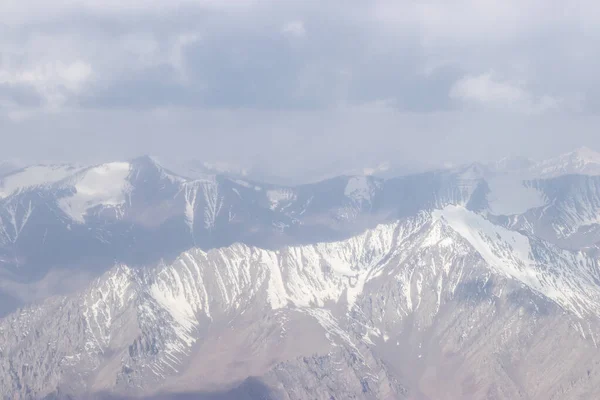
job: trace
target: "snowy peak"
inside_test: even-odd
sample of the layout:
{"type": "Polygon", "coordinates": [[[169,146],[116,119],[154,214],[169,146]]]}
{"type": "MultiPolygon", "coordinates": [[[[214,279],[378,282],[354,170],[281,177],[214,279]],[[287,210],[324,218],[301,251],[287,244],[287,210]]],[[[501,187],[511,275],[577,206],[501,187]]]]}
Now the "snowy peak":
{"type": "Polygon", "coordinates": [[[600,153],[586,147],[582,147],[573,151],[548,159],[536,162],[528,158],[519,156],[514,156],[506,157],[494,162],[484,164],[480,163],[473,163],[450,168],[450,170],[468,175],[469,173],[472,177],[485,178],[500,174],[508,174],[518,176],[529,179],[542,178],[548,178],[570,174],[600,175],[600,153]]]}
{"type": "Polygon", "coordinates": [[[136,182],[145,183],[152,182],[156,183],[160,181],[166,180],[172,183],[181,183],[186,181],[186,179],[178,175],[162,165],[157,158],[147,155],[130,160],[131,166],[131,174],[129,180],[134,186],[136,182]]]}
{"type": "Polygon", "coordinates": [[[133,168],[140,169],[147,169],[162,170],[163,168],[159,162],[155,157],[148,155],[143,155],[130,160],[129,162],[132,164],[133,168]]]}
{"type": "Polygon", "coordinates": [[[531,169],[533,175],[543,178],[549,178],[569,174],[600,175],[600,153],[586,147],[583,147],[576,150],[548,160],[542,161],[534,165],[531,169]]]}
{"type": "Polygon", "coordinates": [[[566,154],[561,157],[565,158],[569,158],[578,162],[586,164],[589,163],[600,163],[600,153],[594,150],[584,146],[579,148],[572,152],[566,154]]]}
{"type": "Polygon", "coordinates": [[[90,210],[97,208],[114,210],[117,217],[123,216],[127,204],[131,205],[131,196],[134,191],[140,194],[138,197],[149,200],[161,195],[162,191],[166,190],[170,195],[179,191],[181,185],[185,183],[185,179],[174,174],[159,164],[157,160],[149,156],[141,156],[130,161],[120,162],[111,162],[90,167],[82,170],[59,183],[60,186],[71,190],[70,195],[60,196],[59,205],[62,210],[76,222],[85,223],[85,217],[90,210]]]}
{"type": "Polygon", "coordinates": [[[582,253],[565,251],[540,241],[535,241],[520,233],[494,224],[482,216],[458,206],[449,206],[441,210],[433,211],[433,220],[442,220],[468,242],[494,272],[515,280],[559,305],[564,309],[580,317],[587,316],[599,317],[600,291],[596,282],[598,277],[594,260],[588,258],[582,253]]]}
{"type": "Polygon", "coordinates": [[[168,169],[168,168],[164,166],[162,162],[157,157],[149,155],[143,155],[132,159],[128,161],[132,166],[132,170],[159,171],[157,172],[165,171],[175,174],[168,169]]]}
{"type": "Polygon", "coordinates": [[[553,158],[535,162],[529,158],[517,156],[506,157],[494,162],[484,164],[480,163],[473,163],[450,168],[451,171],[473,178],[488,178],[499,174],[519,176],[525,179],[548,178],[571,174],[600,175],[600,153],[586,147],[582,147],[573,151],[558,156],[553,158]]]}

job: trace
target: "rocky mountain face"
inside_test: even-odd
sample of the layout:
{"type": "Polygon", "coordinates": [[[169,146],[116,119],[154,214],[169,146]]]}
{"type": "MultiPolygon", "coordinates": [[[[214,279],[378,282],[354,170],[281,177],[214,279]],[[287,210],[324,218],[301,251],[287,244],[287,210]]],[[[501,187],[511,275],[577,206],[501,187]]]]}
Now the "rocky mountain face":
{"type": "Polygon", "coordinates": [[[219,398],[254,399],[585,399],[598,397],[600,384],[600,258],[596,245],[598,195],[597,176],[582,174],[544,177],[526,176],[522,169],[533,170],[529,163],[506,163],[509,167],[475,165],[390,179],[371,177],[341,177],[316,184],[288,187],[260,184],[226,176],[180,177],[147,158],[86,168],[65,166],[27,168],[5,176],[2,182],[2,275],[12,284],[4,286],[6,300],[15,298],[9,288],[43,288],[50,277],[62,284],[59,266],[71,273],[93,271],[76,289],[54,296],[49,289],[36,301],[0,318],[0,395],[4,398],[41,399],[219,398]]]}
{"type": "Polygon", "coordinates": [[[181,254],[173,263],[146,270],[117,265],[77,295],[53,298],[5,317],[0,324],[0,378],[3,397],[39,398],[69,396],[75,398],[104,393],[122,397],[176,393],[208,393],[237,387],[253,376],[268,390],[267,398],[297,399],[312,398],[519,398],[589,398],[600,384],[600,353],[596,347],[599,332],[600,271],[596,254],[585,251],[570,251],[494,224],[482,216],[459,206],[449,206],[372,229],[343,241],[270,250],[239,244],[206,252],[196,248],[181,254]]]}

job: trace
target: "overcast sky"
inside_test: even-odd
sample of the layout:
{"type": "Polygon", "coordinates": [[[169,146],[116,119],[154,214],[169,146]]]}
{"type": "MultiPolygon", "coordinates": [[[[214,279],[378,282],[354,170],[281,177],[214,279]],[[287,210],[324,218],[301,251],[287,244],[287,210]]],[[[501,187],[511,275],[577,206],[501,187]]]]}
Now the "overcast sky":
{"type": "Polygon", "coordinates": [[[160,157],[197,158],[276,170],[278,174],[302,175],[303,171],[362,168],[388,160],[396,164],[453,162],[496,159],[506,155],[545,157],[583,145],[600,150],[600,79],[600,2],[589,0],[421,0],[319,1],[217,0],[1,0],[0,5],[0,153],[1,159],[102,161],[150,154],[160,157]]]}

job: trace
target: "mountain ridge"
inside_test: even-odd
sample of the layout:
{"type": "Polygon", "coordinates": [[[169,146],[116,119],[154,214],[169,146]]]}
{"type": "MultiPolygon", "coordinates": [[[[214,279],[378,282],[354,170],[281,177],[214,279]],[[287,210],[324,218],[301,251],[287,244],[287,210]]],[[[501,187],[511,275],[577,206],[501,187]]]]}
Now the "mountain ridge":
{"type": "MultiPolygon", "coordinates": [[[[269,250],[238,244],[206,252],[198,249],[183,253],[175,263],[148,270],[117,266],[78,295],[50,300],[32,309],[25,309],[0,321],[0,348],[5,356],[0,371],[6,395],[23,392],[41,396],[51,394],[57,387],[76,396],[108,390],[120,394],[146,394],[185,387],[192,391],[223,388],[243,382],[248,371],[261,371],[259,380],[275,391],[275,398],[290,398],[295,391],[305,397],[320,396],[317,382],[310,385],[296,380],[310,371],[329,374],[327,357],[336,357],[344,372],[331,383],[348,381],[348,392],[335,385],[328,394],[344,393],[362,398],[400,398],[410,393],[426,390],[415,384],[414,379],[392,371],[409,367],[402,362],[387,359],[380,353],[395,341],[400,348],[402,332],[425,336],[449,315],[456,319],[451,304],[457,304],[461,313],[494,301],[521,315],[519,324],[533,328],[537,323],[524,315],[532,314],[551,324],[567,322],[568,330],[577,333],[581,346],[597,348],[599,291],[597,258],[582,252],[567,252],[547,243],[530,242],[531,250],[525,252],[516,245],[518,234],[507,230],[462,207],[453,206],[379,227],[345,241],[269,250]],[[205,358],[218,357],[212,348],[220,348],[224,342],[234,349],[207,366],[205,358]],[[326,364],[296,363],[316,351],[326,364]],[[254,355],[237,366],[248,345],[254,355]],[[379,375],[375,380],[361,378],[368,370],[379,375]],[[199,373],[211,387],[197,387],[199,373]],[[279,347],[275,361],[264,357],[279,347]],[[519,272],[537,271],[541,280],[519,272]],[[43,370],[46,377],[42,385],[35,378],[43,370]],[[538,263],[538,267],[524,263],[523,258],[538,263]],[[55,344],[47,349],[41,345],[48,340],[55,344]],[[149,384],[157,379],[167,386],[149,384]],[[275,383],[287,381],[284,390],[275,383]],[[461,222],[474,231],[467,233],[461,222]]],[[[545,383],[554,390],[567,382],[545,383]]],[[[521,336],[521,330],[506,331],[509,336],[521,336]]]]}
{"type": "MultiPolygon", "coordinates": [[[[63,165],[46,167],[49,171],[39,171],[39,167],[27,167],[0,178],[0,245],[0,281],[4,275],[6,287],[10,282],[35,283],[56,270],[66,271],[76,269],[81,276],[100,273],[116,261],[137,265],[154,265],[162,259],[171,260],[184,250],[196,246],[208,249],[240,242],[271,248],[290,245],[339,240],[358,234],[366,229],[426,210],[453,204],[488,213],[508,227],[523,228],[564,247],[592,246],[600,240],[600,235],[584,235],[580,229],[600,231],[600,226],[591,219],[586,226],[576,218],[549,219],[546,210],[556,191],[567,182],[576,190],[584,191],[589,182],[595,182],[595,176],[529,179],[523,174],[514,172],[500,173],[480,164],[387,179],[370,176],[340,176],[316,183],[297,186],[277,186],[224,175],[204,175],[195,179],[184,178],[163,167],[152,157],[144,156],[125,162],[116,162],[87,167],[63,165]],[[572,233],[567,236],[555,233],[558,229],[572,233]]],[[[586,215],[593,215],[598,207],[594,197],[585,196],[578,207],[584,207],[586,215]]]]}

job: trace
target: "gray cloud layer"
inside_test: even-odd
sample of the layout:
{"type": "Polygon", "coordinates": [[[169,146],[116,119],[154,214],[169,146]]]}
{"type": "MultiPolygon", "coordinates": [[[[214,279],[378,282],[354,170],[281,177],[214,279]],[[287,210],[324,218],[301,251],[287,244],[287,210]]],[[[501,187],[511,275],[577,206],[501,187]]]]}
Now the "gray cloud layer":
{"type": "Polygon", "coordinates": [[[148,152],[158,155],[196,157],[263,165],[297,173],[308,162],[315,166],[366,164],[392,158],[443,161],[497,157],[501,152],[541,156],[582,144],[600,146],[594,127],[600,104],[600,88],[597,80],[600,7],[593,1],[524,0],[395,1],[343,2],[244,0],[223,2],[210,0],[57,0],[8,0],[0,3],[0,127],[4,141],[1,157],[65,159],[118,158],[148,152]]]}

